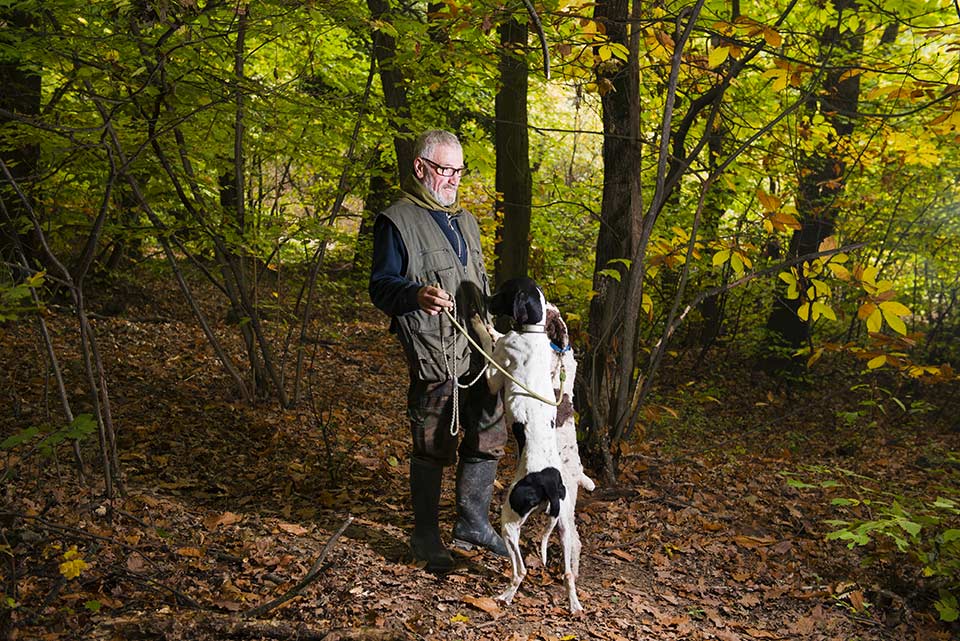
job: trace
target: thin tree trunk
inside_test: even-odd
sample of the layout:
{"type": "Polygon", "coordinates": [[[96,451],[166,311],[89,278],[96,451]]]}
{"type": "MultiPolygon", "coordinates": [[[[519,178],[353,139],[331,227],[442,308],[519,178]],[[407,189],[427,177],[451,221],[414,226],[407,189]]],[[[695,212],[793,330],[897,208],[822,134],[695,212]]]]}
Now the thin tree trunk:
{"type": "MultiPolygon", "coordinates": [[[[374,55],[378,64],[385,104],[389,111],[393,123],[394,135],[393,139],[398,166],[400,185],[413,170],[413,145],[412,133],[406,123],[411,119],[411,113],[407,95],[407,91],[402,72],[396,65],[396,39],[378,28],[373,33],[374,55]]],[[[389,0],[367,0],[367,5],[373,20],[391,21],[389,0]]]]}
{"type": "Polygon", "coordinates": [[[495,282],[501,283],[511,278],[527,275],[528,270],[531,218],[532,180],[529,162],[529,146],[527,120],[528,69],[525,55],[528,33],[527,26],[512,19],[500,25],[500,89],[496,96],[496,190],[499,196],[496,205],[497,214],[502,217],[496,244],[495,282]]]}

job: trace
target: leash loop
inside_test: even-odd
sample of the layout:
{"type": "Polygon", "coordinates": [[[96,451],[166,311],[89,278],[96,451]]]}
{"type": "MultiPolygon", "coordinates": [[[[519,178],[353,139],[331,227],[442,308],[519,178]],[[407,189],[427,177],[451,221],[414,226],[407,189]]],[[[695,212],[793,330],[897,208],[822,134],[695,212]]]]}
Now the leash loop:
{"type": "MultiPolygon", "coordinates": [[[[498,363],[470,336],[468,331],[456,320],[455,316],[451,314],[449,310],[444,309],[443,312],[446,315],[453,325],[482,356],[492,365],[529,395],[538,400],[551,406],[556,407],[560,405],[559,401],[550,400],[542,396],[530,389],[507,371],[498,363]]],[[[455,391],[458,384],[455,378],[455,391]]],[[[444,358],[446,363],[446,354],[444,350],[444,358]]]]}

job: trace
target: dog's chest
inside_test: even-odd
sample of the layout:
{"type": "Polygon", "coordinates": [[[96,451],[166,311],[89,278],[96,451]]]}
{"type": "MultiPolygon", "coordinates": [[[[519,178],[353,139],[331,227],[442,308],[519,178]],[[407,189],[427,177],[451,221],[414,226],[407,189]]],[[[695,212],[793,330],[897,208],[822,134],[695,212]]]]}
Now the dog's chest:
{"type": "Polygon", "coordinates": [[[543,334],[521,334],[511,331],[497,342],[503,342],[503,353],[506,357],[508,371],[519,383],[508,380],[505,385],[504,399],[510,419],[527,424],[532,423],[551,423],[555,414],[555,407],[536,398],[528,392],[532,392],[544,398],[553,398],[553,386],[551,372],[551,351],[548,338],[543,334]]]}

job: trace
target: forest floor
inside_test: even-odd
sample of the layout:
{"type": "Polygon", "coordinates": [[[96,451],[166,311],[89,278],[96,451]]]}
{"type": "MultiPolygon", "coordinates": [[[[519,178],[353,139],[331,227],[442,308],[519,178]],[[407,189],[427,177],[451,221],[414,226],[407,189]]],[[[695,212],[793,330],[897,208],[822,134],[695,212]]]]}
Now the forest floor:
{"type": "MultiPolygon", "coordinates": [[[[108,376],[125,487],[112,502],[104,501],[93,435],[82,448],[92,474],[81,484],[66,444],[52,458],[28,446],[1,451],[3,507],[0,511],[3,603],[0,624],[8,639],[55,640],[373,639],[502,640],[758,640],[931,641],[957,638],[958,628],[937,621],[934,592],[913,563],[876,545],[850,550],[841,542],[825,540],[829,518],[853,518],[856,508],[831,505],[831,499],[872,496],[875,487],[907,496],[957,495],[960,405],[956,388],[883,389],[875,379],[848,377],[846,368],[821,363],[809,380],[784,390],[734,354],[715,350],[703,361],[679,355],[665,366],[652,406],[666,408],[648,422],[644,439],[625,451],[618,485],[581,493],[577,514],[583,549],[578,589],[585,613],[568,615],[557,540],[544,568],[535,555],[542,520],[528,523],[522,540],[530,572],[511,606],[493,601],[509,577],[509,561],[485,553],[458,556],[459,570],[445,577],[433,576],[408,561],[406,370],[385,318],[366,302],[365,292],[340,294],[340,303],[324,305],[307,361],[308,377],[298,409],[281,410],[274,402],[251,406],[231,396],[229,382],[176,290],[145,275],[142,284],[106,289],[90,304],[108,376]],[[256,617],[244,615],[295,587],[317,567],[299,595],[256,617]],[[67,578],[61,565],[72,545],[86,564],[76,578],[67,578]],[[867,553],[876,553],[877,562],[863,568],[867,553]]],[[[0,324],[0,439],[49,420],[59,406],[33,325],[0,324]]],[[[85,404],[74,317],[65,309],[46,314],[78,412],[85,404]]],[[[446,532],[454,522],[451,473],[445,481],[441,520],[446,532]]],[[[498,476],[506,484],[514,463],[509,453],[498,476]]],[[[218,333],[233,337],[237,328],[221,325],[218,333]]]]}

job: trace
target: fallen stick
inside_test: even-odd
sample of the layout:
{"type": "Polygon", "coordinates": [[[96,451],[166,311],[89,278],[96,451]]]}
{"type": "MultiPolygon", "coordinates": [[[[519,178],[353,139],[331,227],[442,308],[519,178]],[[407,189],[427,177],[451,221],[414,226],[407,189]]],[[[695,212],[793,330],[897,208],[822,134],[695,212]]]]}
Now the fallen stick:
{"type": "Polygon", "coordinates": [[[353,520],[353,516],[348,516],[342,526],[329,539],[314,564],[302,580],[280,597],[246,611],[241,616],[248,619],[261,616],[297,596],[302,590],[319,576],[321,567],[326,556],[339,536],[343,533],[353,520]]]}

